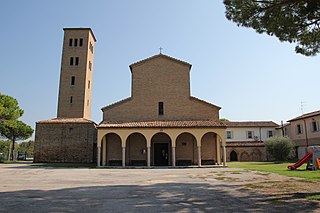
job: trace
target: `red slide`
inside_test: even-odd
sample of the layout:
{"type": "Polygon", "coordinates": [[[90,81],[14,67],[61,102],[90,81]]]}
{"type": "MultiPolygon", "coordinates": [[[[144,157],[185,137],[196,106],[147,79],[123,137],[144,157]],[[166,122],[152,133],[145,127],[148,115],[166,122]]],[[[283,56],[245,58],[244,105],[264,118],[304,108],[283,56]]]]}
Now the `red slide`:
{"type": "Polygon", "coordinates": [[[299,167],[306,162],[312,158],[313,154],[311,153],[307,153],[306,155],[297,162],[294,164],[288,166],[289,171],[290,170],[293,170],[299,167]]]}

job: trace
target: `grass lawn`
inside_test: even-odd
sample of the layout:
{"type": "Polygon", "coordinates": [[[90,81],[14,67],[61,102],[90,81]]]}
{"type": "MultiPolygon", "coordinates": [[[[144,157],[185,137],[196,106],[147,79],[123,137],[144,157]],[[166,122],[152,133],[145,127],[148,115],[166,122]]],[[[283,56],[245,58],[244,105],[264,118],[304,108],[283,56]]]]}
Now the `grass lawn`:
{"type": "Polygon", "coordinates": [[[306,164],[303,165],[299,168],[295,170],[289,170],[288,171],[287,166],[293,163],[283,163],[263,162],[229,162],[227,167],[234,168],[242,168],[250,170],[254,170],[258,171],[275,173],[292,177],[296,177],[303,178],[310,181],[320,181],[320,172],[319,170],[315,171],[311,171],[304,169],[306,168],[306,164]]]}

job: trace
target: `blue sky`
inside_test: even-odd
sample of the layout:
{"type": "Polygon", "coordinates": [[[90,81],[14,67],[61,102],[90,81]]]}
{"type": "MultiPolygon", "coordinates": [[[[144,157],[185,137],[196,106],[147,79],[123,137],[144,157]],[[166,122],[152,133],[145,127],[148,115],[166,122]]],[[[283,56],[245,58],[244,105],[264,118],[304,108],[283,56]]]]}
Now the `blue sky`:
{"type": "Polygon", "coordinates": [[[0,54],[1,65],[0,92],[15,97],[25,112],[21,120],[34,127],[36,121],[50,119],[56,117],[63,34],[63,27],[91,27],[97,39],[95,50],[94,77],[93,81],[92,120],[99,123],[102,118],[101,108],[114,102],[130,96],[131,82],[130,64],[159,53],[159,47],[163,47],[163,53],[192,64],[191,77],[191,95],[215,104],[222,107],[220,116],[234,121],[255,120],[270,120],[280,123],[301,114],[300,103],[304,102],[304,112],[319,110],[320,102],[319,94],[320,64],[319,56],[309,57],[298,55],[294,52],[294,44],[282,43],[276,38],[255,33],[252,29],[241,28],[226,19],[224,15],[225,9],[222,1],[204,0],[200,1],[182,0],[164,0],[160,1],[150,0],[116,0],[112,1],[62,0],[51,1],[35,0],[26,1],[10,0],[1,0],[0,16],[1,30],[0,37],[2,42],[0,54]]]}

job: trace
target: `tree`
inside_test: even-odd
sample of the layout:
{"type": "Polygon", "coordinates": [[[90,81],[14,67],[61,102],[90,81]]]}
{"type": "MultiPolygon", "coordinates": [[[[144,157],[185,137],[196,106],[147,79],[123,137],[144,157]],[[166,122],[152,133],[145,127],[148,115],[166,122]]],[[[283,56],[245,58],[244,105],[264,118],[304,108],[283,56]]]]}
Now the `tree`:
{"type": "Polygon", "coordinates": [[[22,116],[24,112],[19,106],[17,100],[10,96],[6,95],[0,93],[0,122],[1,122],[5,120],[14,120],[22,116]]]}
{"type": "Polygon", "coordinates": [[[277,136],[269,138],[266,142],[266,151],[274,158],[278,161],[282,161],[287,160],[293,158],[295,154],[294,149],[294,145],[290,138],[288,137],[278,136],[277,136]]]}
{"type": "Polygon", "coordinates": [[[33,134],[33,130],[32,127],[29,126],[23,122],[18,120],[4,120],[0,125],[0,129],[1,135],[12,141],[11,156],[10,160],[13,160],[13,157],[15,142],[19,140],[24,140],[28,138],[33,134]]]}
{"type": "Polygon", "coordinates": [[[224,122],[229,122],[229,120],[225,118],[220,118],[219,121],[224,122]]]}
{"type": "Polygon", "coordinates": [[[269,35],[278,37],[280,41],[284,41],[296,43],[295,52],[308,56],[313,56],[320,52],[320,0],[223,0],[226,8],[226,18],[236,23],[240,26],[253,28],[257,33],[265,33],[269,35]]]}
{"type": "Polygon", "coordinates": [[[34,151],[34,141],[30,141],[32,140],[24,142],[23,142],[19,144],[18,149],[17,147],[18,152],[27,153],[29,155],[33,155],[34,151]]]}

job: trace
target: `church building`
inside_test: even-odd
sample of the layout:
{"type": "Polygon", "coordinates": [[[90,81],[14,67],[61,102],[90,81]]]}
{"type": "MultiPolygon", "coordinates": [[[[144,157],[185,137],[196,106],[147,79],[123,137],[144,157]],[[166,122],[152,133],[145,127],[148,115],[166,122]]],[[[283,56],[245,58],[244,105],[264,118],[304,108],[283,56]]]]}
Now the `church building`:
{"type": "MultiPolygon", "coordinates": [[[[191,96],[190,91],[190,78],[191,64],[181,60],[160,53],[130,65],[132,91],[131,96],[102,108],[103,120],[98,124],[90,120],[94,50],[96,39],[91,28],[64,28],[64,35],[61,68],[59,90],[57,118],[37,122],[35,139],[34,162],[53,162],[96,163],[98,167],[111,166],[125,167],[130,166],[179,166],[226,165],[226,161],[239,159],[260,160],[265,160],[264,147],[261,131],[261,122],[258,129],[244,129],[257,124],[247,122],[244,127],[241,123],[227,123],[219,121],[219,106],[191,96]],[[247,132],[247,137],[240,140],[236,138],[247,132]],[[254,131],[260,133],[259,141],[257,141],[254,131]],[[242,141],[247,141],[246,146],[242,146],[242,141]],[[226,135],[230,141],[226,142],[226,135]]],[[[266,130],[270,136],[275,124],[268,125],[266,130]]]]}

